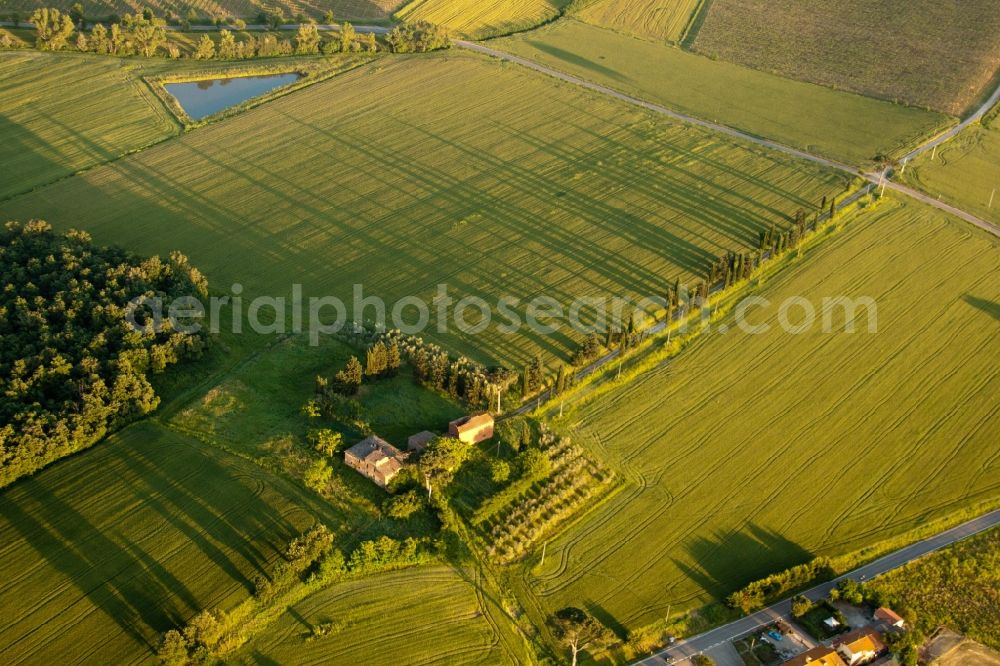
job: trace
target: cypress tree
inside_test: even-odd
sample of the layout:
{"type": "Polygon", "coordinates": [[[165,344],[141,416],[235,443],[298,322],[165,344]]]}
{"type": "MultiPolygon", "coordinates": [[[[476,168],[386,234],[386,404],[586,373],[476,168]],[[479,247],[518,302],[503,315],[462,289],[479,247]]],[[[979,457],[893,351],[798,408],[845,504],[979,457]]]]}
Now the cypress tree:
{"type": "Polygon", "coordinates": [[[387,369],[390,373],[395,374],[401,366],[401,357],[398,343],[393,341],[387,350],[387,369]]]}
{"type": "Polygon", "coordinates": [[[348,361],[346,366],[342,371],[338,372],[335,378],[344,393],[352,395],[356,393],[362,382],[362,367],[360,362],[356,357],[351,356],[348,361]]]}
{"type": "Polygon", "coordinates": [[[449,362],[448,355],[443,352],[436,355],[431,359],[430,372],[431,385],[437,390],[444,391],[448,366],[449,362]]]}
{"type": "Polygon", "coordinates": [[[419,348],[414,356],[414,375],[418,382],[426,382],[430,375],[428,356],[426,350],[422,348],[419,348]]]}
{"type": "Polygon", "coordinates": [[[555,393],[558,394],[562,393],[566,387],[566,382],[567,370],[564,364],[560,366],[555,385],[555,393]]]}

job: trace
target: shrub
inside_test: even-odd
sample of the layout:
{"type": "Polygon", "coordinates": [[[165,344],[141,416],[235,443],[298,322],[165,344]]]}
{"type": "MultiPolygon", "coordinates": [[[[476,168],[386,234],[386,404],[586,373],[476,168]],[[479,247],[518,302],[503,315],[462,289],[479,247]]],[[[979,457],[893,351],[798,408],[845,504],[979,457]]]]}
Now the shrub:
{"type": "Polygon", "coordinates": [[[323,492],[327,487],[332,477],[333,470],[329,463],[324,457],[315,461],[308,467],[304,473],[304,482],[307,487],[317,492],[323,492]]]}
{"type": "Polygon", "coordinates": [[[510,466],[506,461],[500,460],[492,460],[490,463],[490,470],[491,480],[495,483],[503,483],[507,481],[510,475],[510,466]]]}
{"type": "Polygon", "coordinates": [[[385,514],[391,518],[402,520],[406,519],[422,509],[425,505],[423,495],[415,490],[411,490],[407,492],[387,499],[384,504],[384,508],[385,514]]]}
{"type": "Polygon", "coordinates": [[[813,609],[814,604],[803,595],[796,595],[791,602],[791,607],[792,617],[799,618],[803,616],[813,609]]]}
{"type": "Polygon", "coordinates": [[[344,443],[342,434],[327,428],[310,430],[307,436],[309,442],[318,453],[327,456],[332,456],[340,451],[344,443]]]}

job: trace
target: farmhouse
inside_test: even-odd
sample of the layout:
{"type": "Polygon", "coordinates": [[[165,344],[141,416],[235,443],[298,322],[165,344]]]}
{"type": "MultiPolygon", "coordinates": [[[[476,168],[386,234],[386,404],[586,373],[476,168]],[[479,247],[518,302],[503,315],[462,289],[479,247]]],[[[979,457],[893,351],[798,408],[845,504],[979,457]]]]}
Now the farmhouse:
{"type": "Polygon", "coordinates": [[[408,451],[423,451],[426,447],[436,436],[433,432],[427,431],[422,431],[422,432],[412,435],[408,438],[408,451]]]}
{"type": "Polygon", "coordinates": [[[905,627],[905,620],[894,611],[892,609],[885,607],[879,607],[874,613],[874,617],[875,621],[883,624],[888,627],[901,629],[905,627]]]}
{"type": "Polygon", "coordinates": [[[879,632],[869,627],[864,627],[842,635],[833,641],[832,645],[841,655],[849,666],[866,663],[874,659],[886,651],[886,647],[879,632]]]}
{"type": "Polygon", "coordinates": [[[473,444],[483,441],[492,437],[494,432],[494,418],[488,413],[482,413],[477,415],[466,416],[449,423],[449,434],[463,442],[473,444]]]}
{"type": "Polygon", "coordinates": [[[805,666],[808,664],[811,666],[846,666],[845,662],[836,651],[831,648],[824,646],[818,646],[807,651],[785,662],[783,666],[805,666]]]}
{"type": "Polygon", "coordinates": [[[356,444],[345,451],[345,463],[373,481],[380,487],[385,488],[390,481],[401,469],[406,459],[406,455],[395,447],[377,436],[373,435],[356,444]]]}

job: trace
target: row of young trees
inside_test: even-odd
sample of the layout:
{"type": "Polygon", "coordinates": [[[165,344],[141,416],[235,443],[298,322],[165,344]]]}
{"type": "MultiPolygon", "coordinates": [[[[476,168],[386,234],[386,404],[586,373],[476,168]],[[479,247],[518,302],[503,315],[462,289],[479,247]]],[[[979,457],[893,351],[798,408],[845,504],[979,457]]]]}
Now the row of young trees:
{"type": "Polygon", "coordinates": [[[417,382],[434,390],[447,394],[454,399],[460,400],[473,409],[484,409],[496,404],[498,399],[505,395],[517,378],[517,373],[501,366],[485,367],[464,356],[453,356],[439,346],[425,341],[421,338],[404,334],[395,329],[387,331],[366,330],[365,334],[377,343],[381,342],[387,349],[397,347],[402,358],[413,367],[414,377],[417,382]]]}
{"type": "MultiPolygon", "coordinates": [[[[39,8],[31,16],[36,32],[36,48],[53,51],[67,48],[74,33],[77,38],[71,43],[78,51],[121,56],[138,55],[149,57],[156,56],[163,48],[172,59],[182,56],[179,45],[167,41],[167,22],[147,10],[115,19],[108,24],[96,23],[88,36],[84,29],[83,9],[76,4],[69,14],[54,8],[39,8]]],[[[293,39],[283,39],[273,34],[247,35],[239,40],[230,29],[220,29],[217,43],[208,33],[201,36],[191,57],[198,59],[247,59],[261,57],[347,53],[376,53],[380,47],[374,33],[360,34],[347,21],[328,39],[323,38],[315,21],[302,20],[293,39]]],[[[430,51],[450,47],[450,38],[445,28],[424,22],[396,26],[384,39],[388,50],[399,53],[430,51]]],[[[285,21],[271,16],[268,22],[275,30],[285,21]]],[[[246,26],[240,19],[235,27],[239,30],[246,26]]]]}
{"type": "Polygon", "coordinates": [[[249,34],[238,40],[233,32],[227,29],[220,30],[217,44],[207,33],[201,36],[191,58],[203,60],[216,59],[227,60],[296,55],[334,54],[344,52],[357,53],[361,52],[374,53],[378,51],[378,43],[373,33],[358,35],[351,24],[344,23],[332,39],[323,40],[317,27],[313,22],[300,25],[294,39],[279,39],[275,34],[264,34],[257,36],[249,34]]]}
{"type": "MultiPolygon", "coordinates": [[[[483,528],[488,530],[487,553],[501,562],[513,561],[533,549],[540,539],[549,534],[559,525],[593,502],[596,497],[605,490],[612,479],[611,475],[599,465],[588,458],[580,448],[564,437],[558,438],[544,431],[540,440],[541,448],[528,448],[518,457],[528,461],[535,457],[527,454],[536,454],[544,463],[544,475],[536,477],[527,470],[522,470],[522,477],[531,482],[520,487],[521,492],[498,494],[507,501],[502,507],[493,506],[489,519],[483,523],[483,528]]],[[[510,486],[516,490],[520,486],[515,483],[510,486]]]]}
{"type": "Polygon", "coordinates": [[[154,327],[147,309],[136,308],[129,323],[130,302],[143,297],[162,297],[165,309],[177,297],[204,297],[207,293],[206,279],[177,252],[166,261],[156,257],[142,259],[115,248],[94,247],[88,234],[73,231],[57,235],[46,222],[34,221],[26,224],[8,223],[0,233],[0,314],[0,460],[0,488],[57,459],[92,445],[108,433],[152,411],[159,401],[147,377],[181,360],[200,356],[206,344],[206,335],[175,332],[165,320],[160,328],[154,327]]]}
{"type": "MultiPolygon", "coordinates": [[[[80,29],[73,44],[77,50],[114,55],[140,55],[152,58],[166,43],[166,22],[145,13],[125,14],[120,23],[112,23],[109,29],[102,24],[96,24],[89,37],[80,29]]],[[[64,49],[72,36],[79,28],[70,15],[60,13],[58,9],[40,8],[31,17],[36,29],[36,48],[53,51],[64,49]]]]}

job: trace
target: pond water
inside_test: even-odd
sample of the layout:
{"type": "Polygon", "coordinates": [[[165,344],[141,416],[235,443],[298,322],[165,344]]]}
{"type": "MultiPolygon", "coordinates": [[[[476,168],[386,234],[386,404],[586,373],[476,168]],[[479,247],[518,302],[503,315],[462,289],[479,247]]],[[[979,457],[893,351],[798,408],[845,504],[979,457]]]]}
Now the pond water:
{"type": "Polygon", "coordinates": [[[302,76],[298,73],[237,77],[164,84],[164,88],[175,98],[190,118],[196,121],[285,85],[295,82],[302,76]]]}

